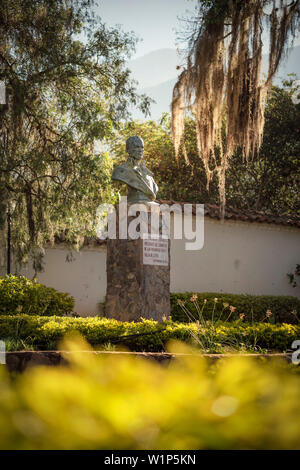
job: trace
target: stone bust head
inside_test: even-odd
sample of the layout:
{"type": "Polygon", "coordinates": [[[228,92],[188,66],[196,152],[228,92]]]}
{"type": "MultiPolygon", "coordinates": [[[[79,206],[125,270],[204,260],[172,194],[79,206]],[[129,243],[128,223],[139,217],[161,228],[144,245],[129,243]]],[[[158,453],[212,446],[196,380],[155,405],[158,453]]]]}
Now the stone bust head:
{"type": "Polygon", "coordinates": [[[128,138],[126,142],[126,150],[130,157],[136,160],[142,160],[144,151],[144,143],[142,139],[136,135],[128,138]]]}
{"type": "Polygon", "coordinates": [[[120,181],[128,186],[128,202],[132,203],[135,202],[140,202],[144,201],[147,202],[155,200],[158,191],[158,187],[154,180],[152,172],[148,169],[146,167],[143,160],[144,148],[144,142],[139,136],[135,135],[128,138],[126,142],[126,150],[129,155],[128,159],[120,165],[114,168],[112,176],[112,180],[120,181]]]}

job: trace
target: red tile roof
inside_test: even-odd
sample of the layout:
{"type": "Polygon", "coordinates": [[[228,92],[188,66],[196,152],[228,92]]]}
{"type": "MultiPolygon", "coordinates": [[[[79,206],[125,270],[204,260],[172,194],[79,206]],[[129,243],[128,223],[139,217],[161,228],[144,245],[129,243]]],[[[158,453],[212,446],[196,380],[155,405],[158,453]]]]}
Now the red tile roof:
{"type": "MultiPolygon", "coordinates": [[[[292,226],[300,228],[300,217],[295,215],[276,215],[268,214],[263,212],[251,210],[241,210],[230,207],[225,207],[225,220],[236,220],[248,222],[263,223],[282,225],[288,226],[292,226]]],[[[210,204],[204,204],[204,215],[216,219],[220,219],[220,210],[218,205],[210,204]]],[[[182,206],[186,203],[169,200],[157,200],[158,203],[171,205],[174,204],[179,204],[182,206]]],[[[193,213],[195,213],[195,204],[193,204],[193,213]]]]}

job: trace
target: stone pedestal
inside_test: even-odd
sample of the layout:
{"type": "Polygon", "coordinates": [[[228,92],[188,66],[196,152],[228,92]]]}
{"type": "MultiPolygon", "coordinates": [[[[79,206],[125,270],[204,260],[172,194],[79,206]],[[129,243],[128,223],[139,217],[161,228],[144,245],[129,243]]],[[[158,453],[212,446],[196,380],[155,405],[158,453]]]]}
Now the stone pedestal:
{"type": "MultiPolygon", "coordinates": [[[[148,237],[150,238],[126,239],[108,239],[107,244],[107,292],[105,312],[107,317],[123,321],[139,321],[141,317],[161,321],[163,316],[169,317],[170,313],[170,240],[158,238],[148,237]]],[[[117,236],[119,236],[119,216],[117,210],[117,236]]],[[[150,222],[150,204],[146,205],[150,222]]],[[[128,217],[127,226],[128,227],[133,217],[128,217]]]]}

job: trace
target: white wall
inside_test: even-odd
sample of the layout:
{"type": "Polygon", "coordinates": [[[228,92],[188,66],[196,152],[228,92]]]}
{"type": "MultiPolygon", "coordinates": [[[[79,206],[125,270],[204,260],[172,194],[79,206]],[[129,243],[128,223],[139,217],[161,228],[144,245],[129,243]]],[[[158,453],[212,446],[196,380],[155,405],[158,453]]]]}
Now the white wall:
{"type": "MultiPolygon", "coordinates": [[[[85,249],[79,252],[73,252],[73,261],[66,261],[68,250],[64,247],[60,248],[50,248],[46,250],[45,261],[45,271],[37,274],[38,281],[63,292],[69,292],[75,299],[75,306],[74,311],[85,316],[101,313],[98,303],[104,302],[106,293],[106,248],[101,247],[94,249],[85,249]]],[[[32,278],[34,271],[29,267],[21,269],[20,274],[32,278]]]]}
{"type": "MultiPolygon", "coordinates": [[[[185,240],[171,240],[171,292],[193,291],[198,292],[216,292],[284,295],[292,295],[300,297],[300,287],[292,288],[285,273],[291,272],[300,261],[300,230],[296,228],[277,225],[229,221],[221,222],[205,216],[204,237],[204,248],[199,251],[184,251],[185,240]]],[[[98,314],[98,302],[104,302],[106,290],[106,248],[102,246],[94,248],[85,248],[79,253],[74,253],[74,261],[66,262],[67,249],[63,247],[46,249],[45,272],[38,274],[38,280],[61,291],[70,292],[76,299],[75,311],[83,315],[98,314]]],[[[32,277],[33,273],[32,269],[28,268],[22,270],[21,274],[32,277]]]]}
{"type": "Polygon", "coordinates": [[[291,272],[300,261],[300,229],[270,224],[235,222],[224,221],[223,225],[220,221],[205,217],[204,234],[204,248],[199,251],[184,251],[184,240],[172,240],[171,249],[171,292],[193,291],[198,292],[214,292],[260,294],[281,295],[292,295],[300,297],[300,288],[293,288],[288,282],[286,273],[291,272]]]}

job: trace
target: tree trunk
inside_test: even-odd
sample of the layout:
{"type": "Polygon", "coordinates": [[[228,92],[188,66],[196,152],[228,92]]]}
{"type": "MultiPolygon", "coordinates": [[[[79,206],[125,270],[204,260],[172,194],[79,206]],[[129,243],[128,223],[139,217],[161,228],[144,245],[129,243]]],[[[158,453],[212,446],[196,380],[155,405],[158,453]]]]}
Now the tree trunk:
{"type": "Polygon", "coordinates": [[[7,270],[7,220],[5,220],[3,227],[0,228],[0,275],[3,276],[6,274],[7,270]]]}

